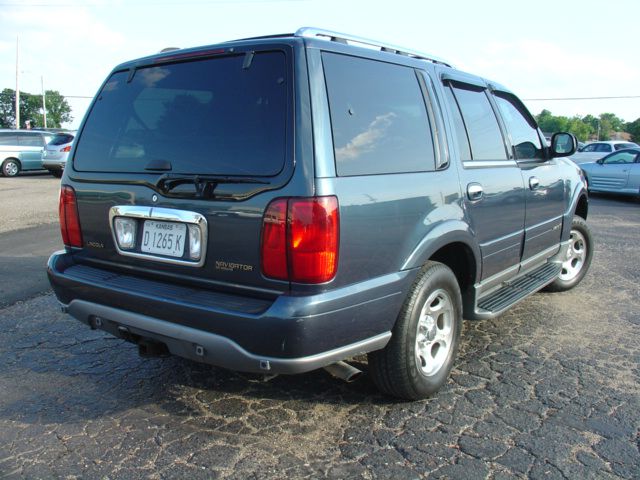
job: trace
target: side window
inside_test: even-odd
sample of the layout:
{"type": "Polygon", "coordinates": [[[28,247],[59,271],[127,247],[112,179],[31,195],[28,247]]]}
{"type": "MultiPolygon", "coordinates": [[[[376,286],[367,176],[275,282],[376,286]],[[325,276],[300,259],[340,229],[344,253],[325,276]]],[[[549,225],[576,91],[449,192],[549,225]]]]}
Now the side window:
{"type": "Polygon", "coordinates": [[[543,159],[544,155],[541,142],[539,137],[536,124],[520,101],[512,95],[500,92],[497,92],[494,96],[507,130],[510,134],[516,159],[543,159]]]}
{"type": "Polygon", "coordinates": [[[36,147],[40,147],[44,146],[44,144],[41,136],[38,134],[18,133],[18,139],[20,146],[36,147]]]}
{"type": "Polygon", "coordinates": [[[444,87],[446,99],[449,104],[454,125],[454,129],[460,151],[461,161],[470,160],[472,159],[469,141],[462,116],[456,100],[453,94],[451,87],[444,87]]]}
{"type": "Polygon", "coordinates": [[[632,148],[636,147],[635,146],[635,145],[631,143],[623,143],[621,144],[616,144],[615,143],[614,148],[617,152],[617,150],[632,148]]]}
{"type": "Polygon", "coordinates": [[[470,141],[472,156],[474,160],[500,160],[507,159],[504,141],[494,112],[484,90],[472,89],[454,85],[453,89],[461,111],[470,141]]]}
{"type": "Polygon", "coordinates": [[[337,174],[341,176],[426,171],[435,170],[435,154],[432,133],[423,95],[414,70],[410,68],[371,60],[324,52],[322,56],[328,94],[337,174]]]}
{"type": "Polygon", "coordinates": [[[620,152],[615,154],[614,154],[607,158],[602,162],[605,164],[629,164],[634,163],[637,155],[635,152],[620,152]]]}
{"type": "Polygon", "coordinates": [[[609,153],[613,151],[611,145],[607,144],[597,144],[594,151],[604,153],[609,153]]]}
{"type": "Polygon", "coordinates": [[[595,144],[592,144],[585,146],[582,151],[583,152],[595,152],[596,150],[596,146],[595,144]]]}
{"type": "Polygon", "coordinates": [[[9,145],[13,146],[17,145],[17,139],[15,134],[11,133],[1,133],[0,136],[0,145],[5,145],[9,146],[9,145]]]}

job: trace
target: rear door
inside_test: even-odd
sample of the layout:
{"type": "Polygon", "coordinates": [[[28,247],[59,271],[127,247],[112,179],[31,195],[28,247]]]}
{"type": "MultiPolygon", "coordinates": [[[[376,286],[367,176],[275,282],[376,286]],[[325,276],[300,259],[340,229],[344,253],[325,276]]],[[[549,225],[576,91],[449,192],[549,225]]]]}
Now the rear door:
{"type": "Polygon", "coordinates": [[[42,169],[42,152],[45,146],[45,143],[42,135],[36,132],[20,131],[17,133],[17,137],[20,148],[20,161],[24,170],[42,169]]]}
{"type": "Polygon", "coordinates": [[[78,254],[84,263],[99,262],[103,268],[127,269],[157,278],[170,277],[172,281],[205,283],[212,288],[288,288],[288,283],[265,279],[260,270],[260,240],[263,214],[268,203],[278,196],[311,195],[312,179],[294,176],[294,81],[292,45],[229,47],[160,58],[149,64],[113,72],[96,98],[86,121],[76,139],[72,169],[67,168],[64,179],[75,188],[85,249],[78,254]],[[200,226],[203,236],[201,246],[190,244],[193,224],[200,226]],[[128,229],[132,246],[118,241],[118,228],[128,229]],[[115,222],[118,217],[133,218],[133,223],[115,222]]]}
{"type": "Polygon", "coordinates": [[[504,141],[495,112],[488,98],[486,86],[479,83],[469,83],[452,79],[445,81],[445,96],[456,137],[462,166],[460,173],[465,203],[472,227],[480,245],[482,260],[482,281],[503,281],[518,273],[522,244],[524,238],[525,194],[521,172],[516,162],[508,157],[504,141]]]}

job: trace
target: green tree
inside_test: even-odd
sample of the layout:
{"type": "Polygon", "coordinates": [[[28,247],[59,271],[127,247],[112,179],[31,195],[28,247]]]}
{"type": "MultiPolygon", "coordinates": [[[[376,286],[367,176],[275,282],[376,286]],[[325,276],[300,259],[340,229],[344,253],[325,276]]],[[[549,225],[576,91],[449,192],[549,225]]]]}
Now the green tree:
{"type": "MultiPolygon", "coordinates": [[[[47,120],[47,127],[54,128],[60,128],[63,123],[72,121],[71,108],[65,98],[58,91],[52,90],[45,91],[46,98],[47,120]]],[[[27,92],[20,92],[20,119],[21,127],[24,128],[25,123],[28,119],[33,127],[44,127],[43,111],[42,106],[42,97],[38,94],[31,94],[27,92]]],[[[15,128],[16,117],[15,114],[15,90],[6,88],[0,93],[0,128],[15,128]]]]}
{"type": "Polygon", "coordinates": [[[590,125],[582,120],[579,116],[573,116],[569,121],[568,128],[568,132],[569,132],[575,135],[577,139],[584,142],[589,139],[593,131],[590,125]]]}
{"type": "Polygon", "coordinates": [[[632,138],[633,141],[637,143],[640,142],[640,118],[637,118],[635,121],[627,123],[625,126],[625,131],[631,134],[632,138]]]}
{"type": "Polygon", "coordinates": [[[618,132],[622,131],[625,124],[624,120],[623,120],[612,113],[601,113],[600,118],[601,122],[607,121],[610,126],[611,130],[618,132]]]}
{"type": "Polygon", "coordinates": [[[68,123],[72,121],[71,108],[65,98],[58,91],[50,90],[45,91],[45,97],[47,112],[47,126],[53,128],[60,128],[63,123],[68,123]]]}
{"type": "Polygon", "coordinates": [[[563,131],[567,131],[569,124],[569,120],[567,117],[559,116],[554,116],[550,111],[546,110],[542,110],[540,114],[536,116],[536,120],[541,130],[546,133],[551,133],[563,131]]]}
{"type": "Polygon", "coordinates": [[[15,93],[12,89],[5,88],[0,94],[0,128],[13,128],[15,123],[15,93]]]}

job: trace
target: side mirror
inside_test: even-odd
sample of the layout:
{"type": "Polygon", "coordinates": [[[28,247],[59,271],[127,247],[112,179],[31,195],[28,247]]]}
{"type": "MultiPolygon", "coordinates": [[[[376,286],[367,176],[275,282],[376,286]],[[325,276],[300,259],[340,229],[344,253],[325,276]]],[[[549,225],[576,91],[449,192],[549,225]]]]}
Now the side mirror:
{"type": "Polygon", "coordinates": [[[595,162],[601,165],[604,163],[604,157],[599,159],[595,162]]]}
{"type": "Polygon", "coordinates": [[[560,132],[558,133],[554,133],[552,137],[550,150],[552,158],[569,156],[575,153],[577,148],[577,140],[574,135],[564,132],[560,132]]]}

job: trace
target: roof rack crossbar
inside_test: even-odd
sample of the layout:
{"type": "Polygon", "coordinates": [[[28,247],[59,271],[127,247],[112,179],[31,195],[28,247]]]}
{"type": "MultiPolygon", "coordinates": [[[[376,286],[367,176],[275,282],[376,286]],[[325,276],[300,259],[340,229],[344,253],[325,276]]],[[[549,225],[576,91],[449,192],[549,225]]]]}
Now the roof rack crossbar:
{"type": "Polygon", "coordinates": [[[450,63],[438,57],[392,45],[382,43],[377,41],[364,38],[313,27],[302,27],[296,31],[294,35],[298,37],[313,38],[322,38],[341,43],[346,44],[350,42],[377,48],[382,51],[424,60],[450,67],[453,67],[450,63]]]}

